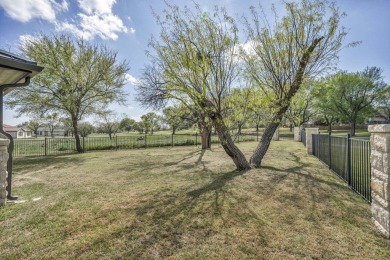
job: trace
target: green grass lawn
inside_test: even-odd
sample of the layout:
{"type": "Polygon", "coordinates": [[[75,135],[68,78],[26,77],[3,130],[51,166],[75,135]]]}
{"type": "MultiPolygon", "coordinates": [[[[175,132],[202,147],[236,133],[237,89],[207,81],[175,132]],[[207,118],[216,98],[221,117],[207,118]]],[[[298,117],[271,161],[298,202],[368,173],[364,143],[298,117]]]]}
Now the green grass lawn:
{"type": "MultiPolygon", "coordinates": [[[[14,161],[14,191],[24,203],[0,207],[0,254],[2,259],[72,259],[76,258],[89,259],[301,259],[390,259],[390,241],[381,236],[371,222],[370,205],[353,192],[314,157],[307,155],[302,144],[291,141],[273,142],[261,168],[242,173],[236,172],[233,164],[218,145],[204,152],[195,147],[179,147],[95,152],[54,157],[22,158],[14,161]]],[[[238,144],[248,156],[254,148],[256,142],[238,144]]]]}

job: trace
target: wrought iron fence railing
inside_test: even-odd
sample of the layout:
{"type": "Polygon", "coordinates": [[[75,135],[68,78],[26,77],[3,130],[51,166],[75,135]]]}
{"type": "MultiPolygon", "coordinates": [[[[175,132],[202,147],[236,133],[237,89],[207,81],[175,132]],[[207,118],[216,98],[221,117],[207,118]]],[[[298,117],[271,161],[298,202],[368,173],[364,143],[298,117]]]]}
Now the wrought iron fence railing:
{"type": "MultiPolygon", "coordinates": [[[[87,137],[81,138],[81,146],[83,151],[86,152],[100,150],[108,150],[131,149],[156,147],[171,146],[201,145],[201,137],[197,134],[177,134],[173,135],[165,134],[156,134],[152,135],[148,134],[146,135],[116,136],[112,138],[106,137],[87,137]]],[[[44,156],[64,154],[68,154],[77,152],[75,139],[71,137],[59,138],[58,137],[52,138],[48,137],[43,139],[14,139],[14,149],[13,154],[14,158],[26,156],[44,156]]],[[[234,136],[234,142],[239,143],[239,142],[256,141],[257,137],[254,135],[249,135],[244,134],[234,136]]],[[[212,134],[211,139],[211,143],[219,143],[218,137],[212,134]]]]}
{"type": "Polygon", "coordinates": [[[343,137],[320,134],[315,134],[312,136],[313,140],[313,154],[329,167],[334,173],[342,179],[356,192],[368,201],[371,202],[371,192],[370,183],[371,177],[370,154],[370,140],[350,138],[350,135],[343,137]]]}

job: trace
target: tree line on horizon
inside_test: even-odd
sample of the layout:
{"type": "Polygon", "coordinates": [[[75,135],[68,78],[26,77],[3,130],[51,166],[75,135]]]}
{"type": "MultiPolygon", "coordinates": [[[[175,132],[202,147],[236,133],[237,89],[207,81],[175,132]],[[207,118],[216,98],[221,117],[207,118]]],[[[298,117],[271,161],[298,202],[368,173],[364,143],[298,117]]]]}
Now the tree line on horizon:
{"type": "MultiPolygon", "coordinates": [[[[330,126],[337,122],[348,122],[351,126],[351,134],[355,135],[355,125],[370,115],[379,114],[389,121],[389,87],[383,80],[382,69],[370,66],[359,72],[338,71],[334,69],[337,64],[338,54],[344,47],[354,47],[357,43],[343,44],[348,32],[341,24],[344,15],[335,4],[317,0],[303,0],[299,2],[284,2],[286,14],[281,18],[273,8],[274,17],[270,19],[265,16],[261,7],[250,7],[250,14],[241,18],[242,29],[225,8],[216,7],[207,14],[195,2],[193,7],[180,7],[167,3],[162,14],[153,13],[161,33],[150,38],[147,54],[150,64],[145,66],[142,76],[137,85],[137,99],[143,106],[163,111],[166,121],[174,131],[186,118],[198,127],[202,140],[202,149],[209,148],[212,129],[217,133],[221,145],[239,170],[245,170],[260,166],[276,129],[287,120],[289,125],[298,126],[315,117],[330,126]],[[258,129],[261,124],[265,126],[260,142],[248,160],[233,140],[234,131],[239,134],[242,128],[250,123],[258,129]],[[239,33],[245,34],[247,41],[243,44],[239,39],[239,33]]],[[[11,92],[7,98],[6,104],[11,108],[15,108],[19,115],[46,117],[55,113],[66,118],[74,134],[77,150],[81,152],[80,131],[83,125],[82,120],[88,116],[97,115],[103,123],[112,120],[113,112],[106,110],[108,104],[114,102],[124,104],[127,96],[123,88],[129,68],[128,61],[118,61],[117,53],[100,44],[95,44],[66,35],[42,35],[36,38],[27,40],[22,47],[23,54],[44,66],[45,70],[34,78],[30,87],[11,92]]],[[[148,113],[141,118],[145,129],[153,131],[159,115],[148,113]]]]}

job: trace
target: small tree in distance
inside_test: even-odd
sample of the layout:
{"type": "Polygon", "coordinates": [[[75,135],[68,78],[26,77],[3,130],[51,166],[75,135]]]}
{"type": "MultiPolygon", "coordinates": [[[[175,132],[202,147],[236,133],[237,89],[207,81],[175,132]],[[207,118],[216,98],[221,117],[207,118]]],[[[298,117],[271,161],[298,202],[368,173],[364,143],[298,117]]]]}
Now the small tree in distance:
{"type": "Polygon", "coordinates": [[[33,132],[36,138],[38,135],[38,131],[39,127],[43,126],[42,125],[42,122],[37,119],[33,119],[29,121],[28,120],[27,127],[27,128],[33,132]]]}
{"type": "Polygon", "coordinates": [[[79,125],[79,133],[81,137],[86,137],[90,134],[94,132],[95,130],[94,126],[91,123],[87,122],[80,122],[79,125]]]}

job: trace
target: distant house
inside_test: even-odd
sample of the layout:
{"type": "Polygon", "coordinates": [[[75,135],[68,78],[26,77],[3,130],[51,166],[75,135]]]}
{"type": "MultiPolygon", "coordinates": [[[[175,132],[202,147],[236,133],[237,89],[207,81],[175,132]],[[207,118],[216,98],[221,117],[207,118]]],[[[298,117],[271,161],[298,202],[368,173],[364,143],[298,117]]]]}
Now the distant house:
{"type": "Polygon", "coordinates": [[[29,130],[29,129],[22,127],[13,126],[5,124],[3,124],[3,127],[4,131],[11,135],[14,139],[23,138],[31,138],[32,136],[32,131],[29,130]]]}
{"type": "MultiPolygon", "coordinates": [[[[37,130],[37,136],[41,136],[42,137],[47,136],[51,136],[51,133],[49,127],[39,127],[37,130]]],[[[65,130],[62,128],[54,128],[53,135],[54,136],[64,136],[65,134],[65,130]]],[[[35,137],[35,134],[34,135],[35,137]]]]}

